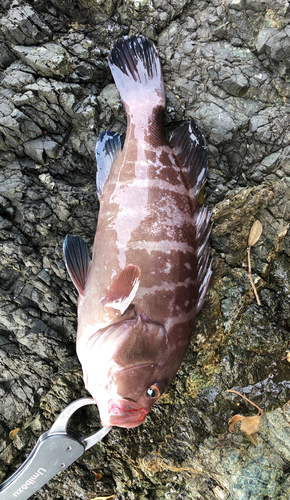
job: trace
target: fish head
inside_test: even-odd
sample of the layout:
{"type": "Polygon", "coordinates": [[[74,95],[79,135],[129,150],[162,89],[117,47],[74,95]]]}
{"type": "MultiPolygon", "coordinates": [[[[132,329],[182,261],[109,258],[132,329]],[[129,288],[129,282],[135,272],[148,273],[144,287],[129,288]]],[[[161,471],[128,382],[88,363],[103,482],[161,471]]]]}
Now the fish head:
{"type": "Polygon", "coordinates": [[[139,316],[133,320],[116,323],[103,331],[96,342],[91,343],[89,351],[83,355],[83,363],[84,379],[87,390],[91,393],[99,409],[102,425],[107,427],[114,426],[129,428],[138,426],[143,423],[152,406],[161,395],[169,384],[167,356],[168,346],[167,332],[162,325],[148,321],[139,316]]]}
{"type": "Polygon", "coordinates": [[[119,426],[128,428],[137,426],[143,423],[152,406],[165,390],[164,384],[161,378],[159,370],[161,367],[159,363],[150,362],[139,363],[122,368],[113,371],[109,379],[108,393],[109,397],[108,403],[103,406],[99,403],[100,412],[103,424],[119,426]]]}

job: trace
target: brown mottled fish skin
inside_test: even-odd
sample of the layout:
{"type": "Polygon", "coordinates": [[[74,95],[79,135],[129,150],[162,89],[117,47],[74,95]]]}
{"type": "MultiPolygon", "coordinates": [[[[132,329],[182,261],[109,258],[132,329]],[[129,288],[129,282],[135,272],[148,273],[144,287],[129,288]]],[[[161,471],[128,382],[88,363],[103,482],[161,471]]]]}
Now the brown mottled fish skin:
{"type": "MultiPolygon", "coordinates": [[[[101,136],[97,148],[98,175],[97,180],[100,208],[92,260],[88,262],[88,253],[75,272],[70,264],[70,252],[77,239],[71,238],[64,246],[67,267],[79,291],[77,352],[83,367],[85,385],[98,404],[103,425],[110,426],[133,427],[141,424],[154,403],[170,383],[178,370],[190,342],[195,318],[203,303],[210,279],[209,252],[210,216],[205,205],[198,206],[197,196],[207,176],[207,156],[203,137],[193,121],[185,124],[176,131],[168,143],[165,137],[163,118],[165,107],[165,97],[161,66],[154,44],[143,36],[122,39],[113,47],[109,59],[109,64],[127,112],[127,132],[123,148],[115,147],[119,139],[116,134],[104,132],[101,136]],[[104,166],[110,158],[114,158],[111,167],[104,166]]],[[[76,260],[80,259],[84,248],[75,250],[76,260]]]]}

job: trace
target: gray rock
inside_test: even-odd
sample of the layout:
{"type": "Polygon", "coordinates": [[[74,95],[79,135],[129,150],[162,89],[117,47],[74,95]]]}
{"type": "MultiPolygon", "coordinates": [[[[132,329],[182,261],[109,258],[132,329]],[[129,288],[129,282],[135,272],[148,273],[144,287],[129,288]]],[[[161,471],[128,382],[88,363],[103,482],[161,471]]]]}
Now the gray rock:
{"type": "Polygon", "coordinates": [[[223,81],[221,85],[223,89],[229,93],[229,94],[234,96],[238,96],[242,95],[246,93],[249,86],[248,81],[245,77],[241,72],[237,72],[236,74],[230,76],[223,81]]]}
{"type": "Polygon", "coordinates": [[[287,28],[281,31],[276,28],[264,28],[259,32],[256,43],[256,47],[259,53],[265,52],[273,61],[277,62],[284,61],[288,66],[288,62],[290,51],[290,32],[287,28]]]}
{"type": "MultiPolygon", "coordinates": [[[[64,266],[62,246],[66,233],[78,235],[91,247],[97,222],[98,206],[95,183],[95,144],[100,131],[107,129],[120,133],[123,139],[126,128],[126,116],[107,64],[108,51],[117,37],[140,32],[155,39],[162,62],[167,97],[166,130],[168,137],[183,120],[195,119],[207,138],[209,158],[209,178],[206,189],[214,223],[211,242],[214,272],[210,290],[196,324],[189,351],[172,384],[151,411],[142,427],[129,430],[114,428],[105,439],[34,495],[37,500],[92,498],[112,496],[119,500],[196,499],[266,499],[288,500],[290,490],[289,473],[289,363],[284,358],[289,350],[290,270],[289,191],[290,187],[289,78],[289,8],[287,0],[135,1],[56,0],[31,2],[2,0],[0,16],[0,279],[1,295],[0,318],[0,482],[22,463],[38,438],[70,402],[86,394],[75,347],[77,294],[64,266]],[[228,421],[234,414],[254,415],[257,409],[238,396],[225,391],[232,387],[264,410],[254,445],[237,424],[233,432],[228,432],[228,421]],[[252,276],[263,304],[258,308],[248,277],[247,243],[250,229],[256,218],[262,222],[263,234],[251,250],[252,276]],[[21,428],[13,441],[7,436],[14,427],[21,428]],[[97,482],[93,471],[103,475],[97,482]]],[[[71,427],[86,436],[100,427],[97,409],[89,408],[73,418],[71,427]]]]}
{"type": "Polygon", "coordinates": [[[202,122],[204,130],[206,129],[209,135],[209,139],[212,144],[216,146],[225,141],[232,139],[234,134],[237,130],[237,126],[235,122],[231,116],[225,110],[214,103],[209,103],[201,106],[197,112],[197,118],[202,122]]]}
{"type": "Polygon", "coordinates": [[[285,30],[285,31],[278,33],[273,37],[273,42],[272,39],[270,44],[271,54],[271,58],[275,61],[285,61],[287,65],[290,54],[290,32],[289,30],[285,30]]]}
{"type": "Polygon", "coordinates": [[[46,162],[47,156],[50,158],[56,158],[58,150],[58,144],[54,141],[48,137],[40,138],[24,143],[24,150],[27,155],[37,162],[42,163],[42,164],[46,162]]]}
{"type": "Polygon", "coordinates": [[[21,6],[12,6],[7,15],[7,17],[4,16],[0,21],[0,33],[4,36],[6,40],[8,39],[10,43],[22,45],[33,45],[37,43],[43,43],[47,41],[52,37],[52,33],[49,27],[43,23],[37,14],[30,5],[25,5],[21,6]]]}
{"type": "Polygon", "coordinates": [[[104,124],[109,124],[112,120],[113,116],[118,120],[126,124],[126,118],[121,100],[120,99],[119,93],[114,83],[106,86],[98,96],[99,107],[101,111],[100,118],[99,116],[100,121],[106,123],[104,124]]]}
{"type": "Polygon", "coordinates": [[[245,0],[225,0],[225,7],[229,9],[232,9],[240,11],[244,9],[245,5],[245,0]]]}
{"type": "Polygon", "coordinates": [[[34,82],[35,78],[31,74],[15,70],[17,71],[11,72],[9,71],[2,81],[2,85],[5,87],[10,88],[14,90],[22,90],[26,85],[34,82]]]}
{"type": "Polygon", "coordinates": [[[64,77],[70,75],[76,66],[73,62],[68,52],[61,46],[54,43],[48,43],[38,47],[27,47],[18,45],[14,46],[14,53],[20,57],[22,61],[23,61],[30,66],[41,75],[49,77],[57,76],[64,77]]]}
{"type": "Polygon", "coordinates": [[[5,43],[0,42],[0,68],[5,68],[9,66],[16,58],[13,53],[7,46],[5,43]]]}

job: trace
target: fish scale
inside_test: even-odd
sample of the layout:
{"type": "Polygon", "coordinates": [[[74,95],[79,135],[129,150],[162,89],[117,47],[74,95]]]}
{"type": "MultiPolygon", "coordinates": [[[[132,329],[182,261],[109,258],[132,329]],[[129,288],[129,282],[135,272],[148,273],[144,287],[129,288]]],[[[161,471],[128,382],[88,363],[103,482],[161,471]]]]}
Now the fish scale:
{"type": "Polygon", "coordinates": [[[127,131],[123,149],[119,134],[108,131],[102,132],[96,147],[97,167],[97,190],[100,206],[92,259],[84,242],[69,235],[64,242],[65,261],[71,277],[79,292],[78,313],[77,353],[83,368],[85,385],[98,405],[103,426],[135,427],[142,424],[155,401],[161,396],[176,374],[190,342],[196,315],[202,306],[212,273],[209,257],[210,214],[205,205],[199,205],[198,195],[205,183],[207,172],[207,155],[204,138],[193,121],[182,124],[166,141],[163,119],[165,107],[165,95],[161,65],[154,43],[142,36],[132,36],[117,41],[109,56],[109,65],[127,113],[127,131]]]}

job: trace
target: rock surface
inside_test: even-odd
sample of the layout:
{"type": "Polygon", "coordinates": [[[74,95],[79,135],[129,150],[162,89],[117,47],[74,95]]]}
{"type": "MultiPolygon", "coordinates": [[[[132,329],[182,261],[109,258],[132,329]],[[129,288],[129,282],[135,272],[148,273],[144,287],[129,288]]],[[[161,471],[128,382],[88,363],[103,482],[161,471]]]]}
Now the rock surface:
{"type": "MultiPolygon", "coordinates": [[[[204,307],[198,317],[190,349],[174,381],[140,428],[129,430],[114,428],[107,437],[33,496],[36,500],[93,499],[115,495],[115,499],[289,500],[290,494],[290,363],[282,359],[289,350],[290,312],[290,154],[289,103],[290,8],[287,0],[123,0],[56,0],[2,0],[0,8],[0,225],[1,251],[0,274],[1,291],[0,350],[0,481],[6,478],[22,463],[41,433],[48,429],[62,409],[73,400],[86,395],[75,350],[77,295],[64,267],[61,245],[67,233],[79,236],[92,246],[97,221],[98,201],[96,196],[94,148],[99,132],[106,129],[125,133],[126,116],[107,64],[107,55],[113,41],[125,34],[141,33],[154,39],[162,60],[167,96],[166,126],[168,134],[185,119],[194,118],[207,138],[210,169],[207,196],[213,213],[212,252],[214,259],[214,274],[204,307]],[[238,390],[264,410],[254,445],[238,427],[229,434],[227,422],[234,414],[255,415],[256,409],[226,389],[238,390]],[[256,218],[263,224],[263,235],[251,251],[253,276],[262,304],[258,307],[247,276],[247,242],[250,229],[256,218]],[[8,435],[13,428],[20,428],[13,440],[8,435]]],[[[71,426],[87,436],[99,427],[98,411],[92,407],[78,413],[71,426]]]]}

